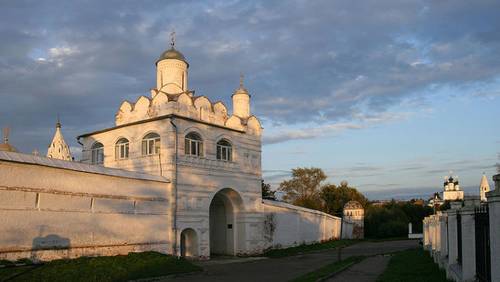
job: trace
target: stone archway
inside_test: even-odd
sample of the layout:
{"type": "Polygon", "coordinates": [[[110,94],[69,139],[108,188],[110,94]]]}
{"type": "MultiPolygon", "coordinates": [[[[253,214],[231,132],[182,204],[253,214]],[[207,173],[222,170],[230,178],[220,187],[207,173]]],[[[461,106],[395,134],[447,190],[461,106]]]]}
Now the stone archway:
{"type": "Polygon", "coordinates": [[[244,224],[241,222],[241,218],[243,209],[243,202],[239,194],[234,190],[229,188],[225,188],[216,193],[211,202],[209,210],[210,226],[210,255],[236,255],[240,246],[244,244],[245,236],[244,224]]]}
{"type": "Polygon", "coordinates": [[[180,242],[181,256],[184,257],[197,257],[198,255],[198,240],[197,236],[196,231],[191,228],[187,228],[182,231],[180,237],[180,242]]]}

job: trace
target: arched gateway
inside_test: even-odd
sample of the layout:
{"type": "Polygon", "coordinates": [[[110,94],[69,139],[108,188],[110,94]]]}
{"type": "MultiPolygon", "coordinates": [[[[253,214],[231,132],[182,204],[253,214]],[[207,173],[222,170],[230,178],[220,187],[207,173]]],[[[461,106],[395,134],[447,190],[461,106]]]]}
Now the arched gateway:
{"type": "Polygon", "coordinates": [[[236,255],[238,250],[238,246],[244,244],[245,238],[245,228],[244,223],[241,222],[243,208],[243,202],[240,195],[234,190],[229,188],[225,188],[216,193],[211,202],[209,210],[210,226],[210,255],[236,255]]]}

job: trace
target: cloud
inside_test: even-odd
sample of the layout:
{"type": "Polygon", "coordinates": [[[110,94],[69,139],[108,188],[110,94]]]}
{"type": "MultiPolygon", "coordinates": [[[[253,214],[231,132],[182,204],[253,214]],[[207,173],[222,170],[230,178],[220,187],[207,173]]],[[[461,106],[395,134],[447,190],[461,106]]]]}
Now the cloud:
{"type": "Polygon", "coordinates": [[[252,94],[252,111],[265,121],[264,127],[284,126],[272,136],[264,135],[268,144],[293,139],[308,139],[339,134],[347,130],[363,129],[378,122],[360,121],[359,116],[391,115],[392,107],[413,101],[423,102],[436,88],[449,86],[460,87],[471,84],[487,84],[500,74],[500,58],[497,51],[500,47],[498,10],[500,3],[477,2],[385,1],[368,2],[361,5],[351,1],[312,1],[295,0],[291,2],[247,1],[171,1],[167,2],[75,1],[62,4],[56,1],[36,2],[13,1],[0,3],[0,14],[2,18],[0,54],[0,99],[10,101],[0,105],[0,123],[13,125],[13,140],[20,149],[30,152],[34,148],[42,148],[51,138],[54,117],[60,112],[66,136],[74,146],[78,146],[72,136],[113,124],[114,114],[123,99],[133,99],[144,94],[155,84],[155,60],[164,49],[168,48],[167,37],[172,28],[177,32],[177,46],[190,62],[190,86],[196,93],[229,103],[231,94],[238,85],[239,72],[245,73],[245,84],[252,94]],[[38,131],[37,137],[29,138],[27,132],[38,131]]]}
{"type": "Polygon", "coordinates": [[[353,118],[355,122],[345,123],[333,123],[316,126],[312,126],[296,129],[273,130],[272,133],[264,135],[263,140],[264,144],[274,144],[294,140],[312,139],[322,137],[335,135],[347,130],[358,130],[383,123],[403,120],[410,116],[410,113],[381,113],[373,115],[355,114],[354,113],[353,118]]]}

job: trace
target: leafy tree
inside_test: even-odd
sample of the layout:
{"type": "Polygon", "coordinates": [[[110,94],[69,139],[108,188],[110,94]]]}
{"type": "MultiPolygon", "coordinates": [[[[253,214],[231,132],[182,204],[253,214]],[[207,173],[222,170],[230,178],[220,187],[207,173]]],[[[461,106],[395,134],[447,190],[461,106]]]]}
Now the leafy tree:
{"type": "Polygon", "coordinates": [[[327,184],[321,188],[320,197],[323,201],[324,204],[323,209],[324,212],[334,215],[339,215],[342,213],[344,205],[348,202],[352,200],[358,201],[365,208],[368,202],[368,201],[364,195],[359,192],[356,188],[349,187],[346,181],[343,181],[339,187],[332,184],[327,184]]]}
{"type": "Polygon", "coordinates": [[[292,179],[284,181],[280,184],[280,190],[285,192],[284,199],[286,201],[301,206],[314,209],[321,209],[321,202],[319,196],[320,187],[322,182],[327,178],[324,172],[319,168],[310,167],[312,168],[298,168],[292,169],[292,179]]]}
{"type": "Polygon", "coordinates": [[[422,222],[423,218],[433,213],[433,209],[427,206],[423,206],[416,201],[402,202],[397,202],[394,200],[382,206],[368,206],[365,212],[365,235],[368,237],[380,238],[397,237],[402,237],[407,235],[408,229],[408,223],[411,222],[413,227],[413,232],[416,233],[422,232],[422,222]]]}
{"type": "Polygon", "coordinates": [[[276,200],[275,193],[276,192],[271,190],[271,185],[264,182],[264,180],[261,180],[261,184],[262,196],[263,199],[274,200],[276,200]]]}

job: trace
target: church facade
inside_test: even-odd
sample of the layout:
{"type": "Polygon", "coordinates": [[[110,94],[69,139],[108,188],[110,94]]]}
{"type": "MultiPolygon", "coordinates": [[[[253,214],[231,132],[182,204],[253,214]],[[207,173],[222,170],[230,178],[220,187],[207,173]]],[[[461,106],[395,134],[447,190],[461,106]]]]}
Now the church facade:
{"type": "Polygon", "coordinates": [[[232,94],[233,105],[232,112],[221,102],[213,102],[204,96],[196,96],[188,87],[188,63],[184,55],[172,47],[164,52],[156,63],[157,73],[157,87],[152,89],[150,97],[141,96],[133,103],[125,100],[117,111],[114,127],[78,136],[83,148],[83,162],[117,168],[164,176],[172,181],[169,188],[171,195],[170,209],[173,216],[172,221],[176,223],[171,236],[173,242],[190,241],[198,241],[200,255],[208,257],[209,253],[217,254],[234,255],[256,249],[262,249],[262,226],[263,216],[259,209],[261,201],[261,138],[262,128],[257,118],[250,114],[250,97],[241,80],[239,88],[232,94]]]}
{"type": "Polygon", "coordinates": [[[56,160],[35,156],[21,156],[17,153],[0,152],[0,165],[5,165],[20,174],[36,169],[49,180],[40,182],[19,177],[12,178],[8,171],[0,172],[0,196],[18,199],[30,197],[29,204],[9,200],[10,209],[4,211],[0,200],[0,216],[9,216],[13,219],[0,227],[0,231],[22,236],[0,239],[0,258],[20,258],[32,252],[36,236],[37,243],[49,240],[59,253],[44,248],[44,258],[55,259],[62,249],[67,248],[69,256],[118,254],[133,251],[153,250],[181,256],[208,258],[213,255],[234,255],[259,253],[268,248],[290,246],[340,238],[341,219],[324,213],[274,201],[263,200],[261,193],[262,168],[261,161],[263,130],[259,120],[250,111],[250,93],[245,89],[242,77],[232,96],[232,104],[230,108],[222,102],[213,102],[205,96],[198,96],[189,88],[188,61],[171,43],[171,48],[162,53],[156,64],[156,87],[150,90],[150,96],[140,96],[135,102],[123,101],[115,115],[115,126],[77,136],[78,141],[82,146],[82,158],[80,162],[71,162],[71,155],[62,135],[59,122],[47,156],[56,160]],[[33,223],[19,226],[15,219],[24,217],[33,223]],[[66,239],[59,245],[53,240],[54,236],[66,239]],[[69,172],[72,176],[71,183],[64,180],[69,172]],[[57,218],[43,213],[57,212],[57,218]],[[24,190],[17,187],[33,187],[24,190]],[[52,193],[59,197],[56,202],[52,193]],[[64,227],[75,224],[75,228],[64,227]]]}

